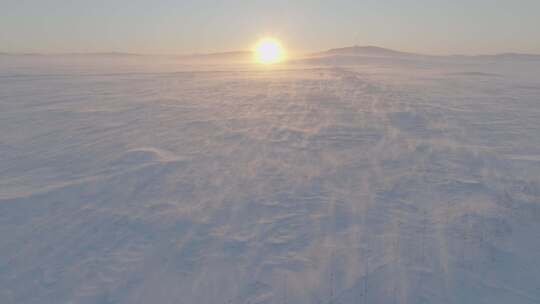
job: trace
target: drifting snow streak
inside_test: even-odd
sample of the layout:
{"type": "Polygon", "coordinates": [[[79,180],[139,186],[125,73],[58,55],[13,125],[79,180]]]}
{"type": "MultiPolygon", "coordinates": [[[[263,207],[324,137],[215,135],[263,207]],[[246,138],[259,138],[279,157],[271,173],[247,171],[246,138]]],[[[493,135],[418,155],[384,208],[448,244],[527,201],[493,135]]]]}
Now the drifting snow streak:
{"type": "Polygon", "coordinates": [[[516,63],[511,73],[502,66],[477,64],[460,68],[441,63],[409,63],[393,66],[364,63],[360,66],[305,68],[292,66],[285,70],[201,71],[116,73],[82,70],[33,75],[26,69],[10,66],[0,80],[0,298],[2,303],[341,303],[540,303],[540,265],[538,261],[540,225],[540,67],[531,63],[516,63]]]}

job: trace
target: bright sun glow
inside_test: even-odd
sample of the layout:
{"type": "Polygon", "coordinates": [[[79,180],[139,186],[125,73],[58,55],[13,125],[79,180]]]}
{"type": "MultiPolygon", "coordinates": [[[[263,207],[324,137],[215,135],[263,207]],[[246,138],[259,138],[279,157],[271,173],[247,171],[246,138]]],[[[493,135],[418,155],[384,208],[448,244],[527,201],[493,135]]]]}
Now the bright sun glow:
{"type": "Polygon", "coordinates": [[[256,61],[260,63],[266,64],[270,64],[279,62],[283,60],[285,56],[284,51],[279,41],[275,39],[271,38],[266,38],[259,41],[254,50],[255,56],[256,61]]]}

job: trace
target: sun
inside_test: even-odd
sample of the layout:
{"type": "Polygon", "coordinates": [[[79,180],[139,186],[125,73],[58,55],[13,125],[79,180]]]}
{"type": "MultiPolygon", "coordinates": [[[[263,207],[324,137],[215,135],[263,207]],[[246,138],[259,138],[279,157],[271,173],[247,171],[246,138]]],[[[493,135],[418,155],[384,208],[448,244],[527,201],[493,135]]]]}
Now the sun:
{"type": "Polygon", "coordinates": [[[273,38],[265,38],[260,40],[255,47],[254,51],[255,59],[258,63],[267,64],[271,64],[281,62],[285,57],[285,53],[283,48],[280,42],[273,38]]]}

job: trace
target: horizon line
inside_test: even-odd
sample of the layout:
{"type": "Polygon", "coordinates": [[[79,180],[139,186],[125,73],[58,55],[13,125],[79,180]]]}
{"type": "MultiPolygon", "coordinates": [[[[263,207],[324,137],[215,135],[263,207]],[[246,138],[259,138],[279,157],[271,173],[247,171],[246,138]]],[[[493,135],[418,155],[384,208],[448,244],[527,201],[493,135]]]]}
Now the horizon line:
{"type": "MultiPolygon", "coordinates": [[[[0,55],[17,56],[90,56],[94,55],[127,56],[149,56],[180,57],[213,56],[211,55],[241,54],[243,53],[248,54],[254,52],[250,50],[231,50],[227,51],[207,52],[181,53],[146,53],[115,51],[79,52],[18,52],[0,51],[0,55]]],[[[315,55],[333,51],[357,48],[369,49],[368,48],[412,55],[416,55],[442,57],[447,57],[462,56],[467,57],[488,56],[517,55],[540,56],[540,53],[533,53],[508,51],[493,53],[461,54],[463,53],[434,54],[411,52],[372,45],[356,45],[336,47],[323,50],[300,52],[304,55],[315,55]]]]}

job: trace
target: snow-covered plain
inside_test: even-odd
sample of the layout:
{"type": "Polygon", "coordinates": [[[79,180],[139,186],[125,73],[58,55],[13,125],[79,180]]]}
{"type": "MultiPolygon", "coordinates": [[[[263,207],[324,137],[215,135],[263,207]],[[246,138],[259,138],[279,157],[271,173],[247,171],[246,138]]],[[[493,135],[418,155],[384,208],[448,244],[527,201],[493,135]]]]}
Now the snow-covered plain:
{"type": "Polygon", "coordinates": [[[275,304],[430,303],[540,303],[540,60],[511,56],[489,57],[369,57],[342,56],[337,52],[268,68],[246,64],[191,64],[175,58],[0,56],[0,303],[96,303],[275,304]]]}

